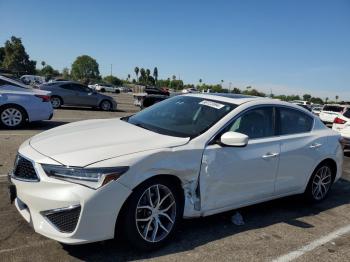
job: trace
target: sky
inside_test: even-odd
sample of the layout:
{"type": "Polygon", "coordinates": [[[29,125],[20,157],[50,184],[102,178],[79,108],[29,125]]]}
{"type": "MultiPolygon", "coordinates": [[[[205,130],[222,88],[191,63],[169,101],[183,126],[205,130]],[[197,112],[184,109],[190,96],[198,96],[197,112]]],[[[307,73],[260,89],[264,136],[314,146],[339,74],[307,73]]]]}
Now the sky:
{"type": "Polygon", "coordinates": [[[98,61],[102,75],[108,75],[113,64],[113,74],[125,79],[129,73],[134,78],[134,66],[152,69],[157,65],[160,78],[167,78],[175,75],[186,83],[198,84],[200,78],[204,83],[215,84],[224,80],[224,87],[242,87],[251,86],[267,93],[282,94],[299,94],[310,93],[314,96],[334,98],[336,94],[343,100],[350,100],[350,0],[254,0],[239,1],[229,0],[202,1],[196,0],[103,1],[77,0],[46,1],[42,0],[0,0],[0,46],[13,35],[21,38],[30,58],[38,61],[37,66],[43,61],[57,69],[69,68],[77,56],[85,54],[91,56],[98,61]]]}

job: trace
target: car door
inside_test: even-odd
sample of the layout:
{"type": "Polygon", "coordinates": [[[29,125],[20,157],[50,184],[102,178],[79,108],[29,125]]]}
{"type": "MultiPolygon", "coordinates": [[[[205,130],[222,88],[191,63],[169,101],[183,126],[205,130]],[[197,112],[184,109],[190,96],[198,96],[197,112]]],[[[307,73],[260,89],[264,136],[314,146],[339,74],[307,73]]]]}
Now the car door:
{"type": "Polygon", "coordinates": [[[286,194],[300,190],[304,188],[308,181],[307,181],[317,163],[322,157],[326,139],[322,134],[322,130],[318,131],[312,131],[314,122],[314,118],[300,110],[294,108],[284,107],[277,107],[278,131],[281,140],[280,142],[281,148],[278,174],[276,180],[276,194],[286,194]]]}
{"type": "Polygon", "coordinates": [[[229,207],[236,207],[270,198],[274,193],[274,188],[275,178],[277,171],[280,149],[278,138],[275,135],[275,109],[271,106],[265,106],[251,109],[238,116],[222,131],[213,139],[204,150],[200,175],[201,206],[204,211],[229,207]],[[232,147],[221,145],[215,142],[221,135],[228,131],[232,131],[246,134],[249,138],[248,144],[244,147],[232,147]]]}
{"type": "Polygon", "coordinates": [[[77,105],[86,106],[97,106],[97,98],[94,92],[92,92],[92,90],[85,86],[78,84],[72,84],[74,89],[76,93],[76,103],[77,105]]]}
{"type": "Polygon", "coordinates": [[[64,84],[59,85],[59,87],[54,86],[53,89],[53,93],[60,96],[63,100],[63,103],[66,105],[76,105],[77,103],[77,99],[76,101],[77,96],[76,92],[73,85],[74,84],[68,83],[64,84]]]}

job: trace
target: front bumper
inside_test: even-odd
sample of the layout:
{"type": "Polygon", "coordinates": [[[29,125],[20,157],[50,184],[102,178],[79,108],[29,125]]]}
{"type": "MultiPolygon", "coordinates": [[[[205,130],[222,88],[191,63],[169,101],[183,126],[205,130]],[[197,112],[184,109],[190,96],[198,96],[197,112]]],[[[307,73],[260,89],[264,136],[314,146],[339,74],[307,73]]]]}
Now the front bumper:
{"type": "MultiPolygon", "coordinates": [[[[33,164],[38,176],[40,177],[40,181],[34,182],[22,181],[11,175],[10,180],[16,188],[16,197],[14,201],[16,208],[26,221],[31,224],[36,232],[50,238],[66,244],[80,244],[110,239],[114,237],[116,221],[119,212],[123,204],[132,191],[116,181],[110,182],[105,186],[96,190],[80,185],[48,177],[44,172],[39,163],[35,162],[33,164]],[[69,208],[72,207],[80,207],[77,220],[71,232],[66,232],[51,220],[46,215],[54,210],[60,210],[69,208]]],[[[61,216],[59,222],[66,217],[61,216]]],[[[27,154],[26,157],[31,158],[27,154]]]]}

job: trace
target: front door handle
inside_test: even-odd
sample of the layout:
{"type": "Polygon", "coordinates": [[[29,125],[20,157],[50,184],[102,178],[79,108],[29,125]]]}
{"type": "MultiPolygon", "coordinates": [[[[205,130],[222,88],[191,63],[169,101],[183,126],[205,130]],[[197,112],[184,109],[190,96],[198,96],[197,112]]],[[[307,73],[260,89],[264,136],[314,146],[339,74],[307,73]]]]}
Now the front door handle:
{"type": "Polygon", "coordinates": [[[322,146],[322,144],[318,143],[314,143],[310,145],[309,148],[314,149],[318,148],[322,146]]]}
{"type": "Polygon", "coordinates": [[[272,158],[276,157],[280,154],[278,153],[270,153],[270,152],[262,156],[263,159],[272,158]]]}

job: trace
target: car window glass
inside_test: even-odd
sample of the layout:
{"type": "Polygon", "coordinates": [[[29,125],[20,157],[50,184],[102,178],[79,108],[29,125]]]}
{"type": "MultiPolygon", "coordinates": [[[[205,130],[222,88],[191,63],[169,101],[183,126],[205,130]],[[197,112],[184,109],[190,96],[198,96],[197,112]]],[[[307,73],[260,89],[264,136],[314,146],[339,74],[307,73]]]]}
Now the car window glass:
{"type": "Polygon", "coordinates": [[[341,112],[344,108],[340,106],[335,106],[327,105],[323,107],[323,111],[339,112],[341,112]]]}
{"type": "Polygon", "coordinates": [[[89,93],[90,91],[90,89],[89,88],[82,85],[75,84],[73,85],[75,90],[79,92],[89,93]]]}
{"type": "Polygon", "coordinates": [[[273,114],[273,107],[263,107],[261,108],[253,109],[245,113],[234,121],[231,125],[227,131],[238,132],[247,135],[251,139],[270,137],[274,135],[273,114]]]}
{"type": "Polygon", "coordinates": [[[350,109],[348,109],[343,115],[348,118],[350,118],[350,109]]]}
{"type": "Polygon", "coordinates": [[[292,109],[288,108],[279,108],[280,132],[281,135],[293,134],[300,133],[309,132],[312,128],[313,122],[313,118],[297,110],[292,109]]]}
{"type": "Polygon", "coordinates": [[[15,86],[23,88],[23,87],[20,86],[16,84],[9,82],[8,82],[4,80],[0,79],[0,87],[4,86],[9,85],[15,86]]]}
{"type": "Polygon", "coordinates": [[[67,90],[71,90],[72,92],[73,89],[71,84],[64,84],[60,86],[62,88],[67,90]]]}

